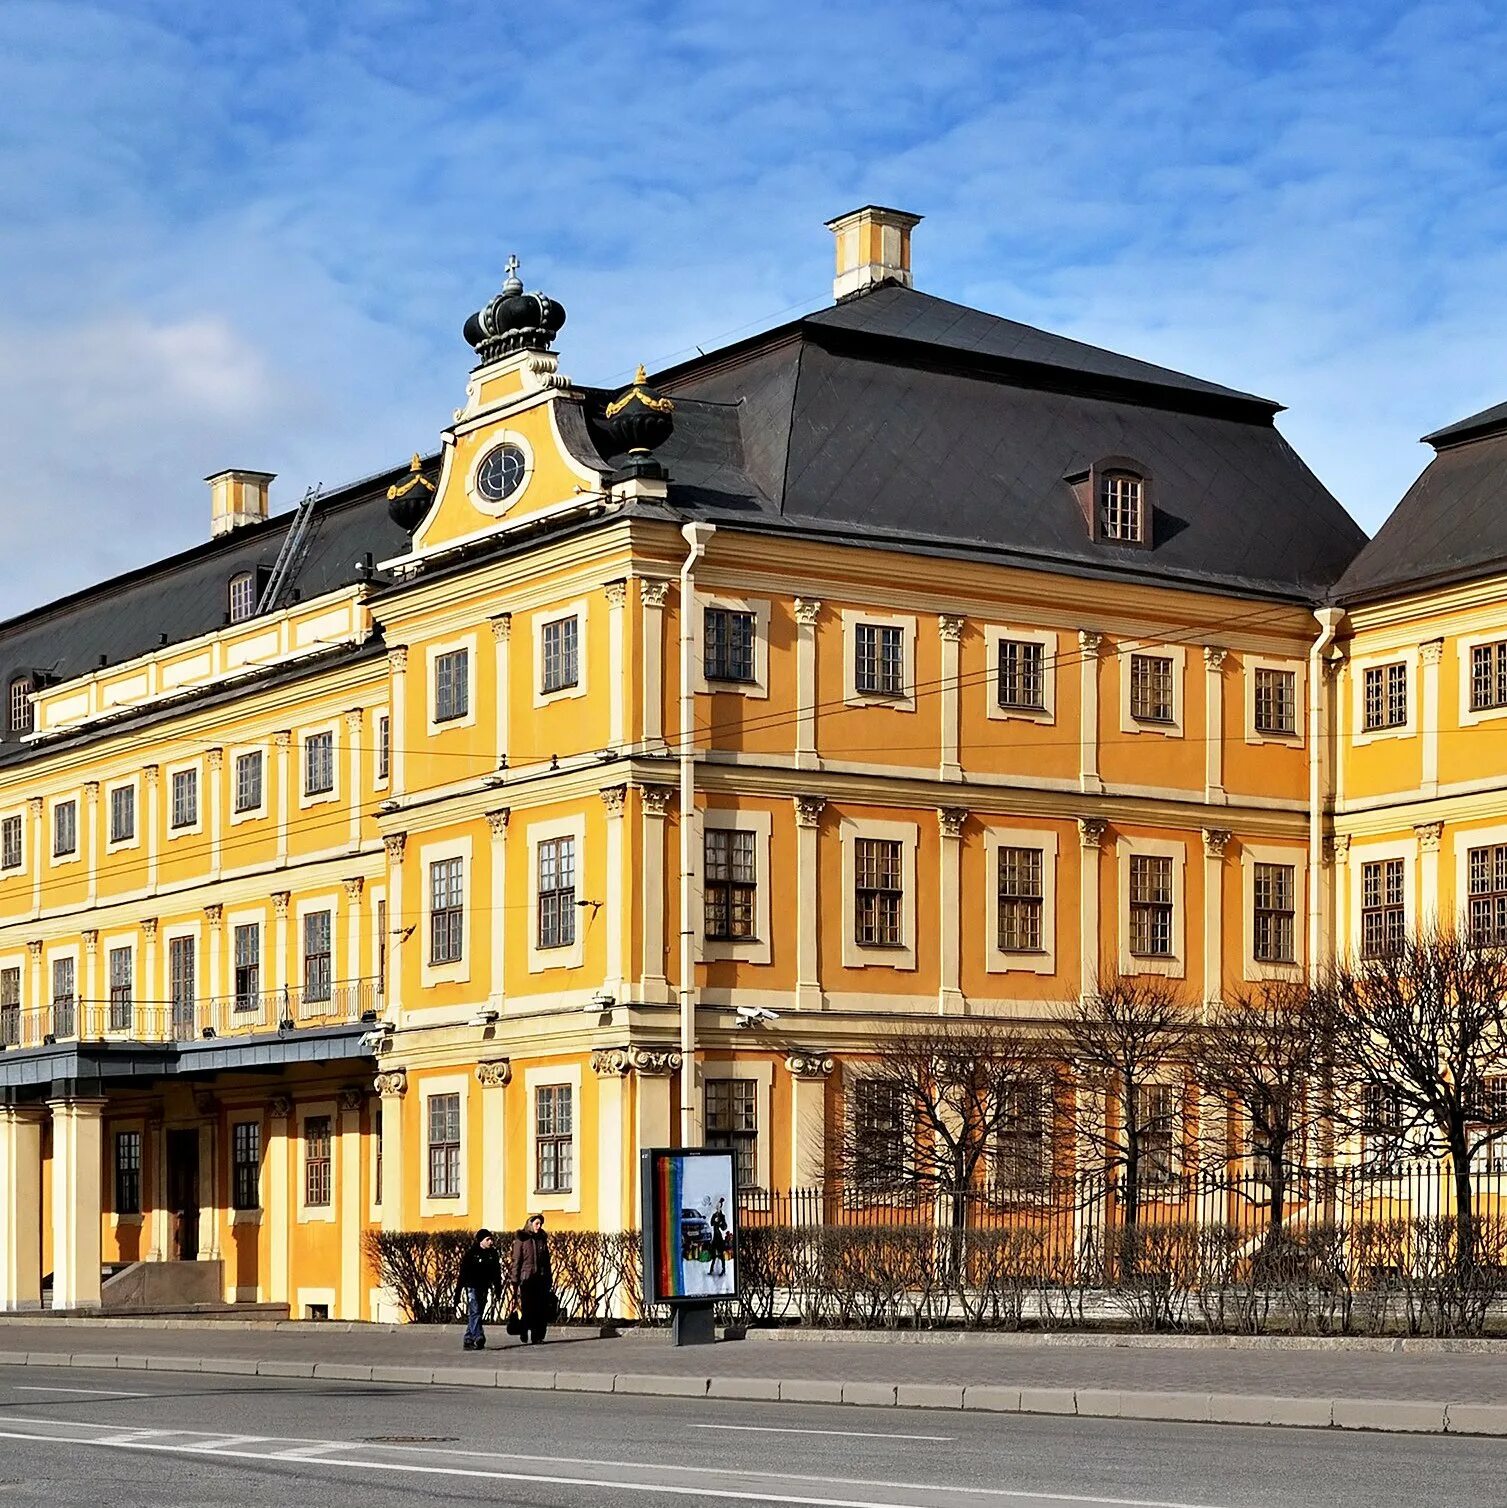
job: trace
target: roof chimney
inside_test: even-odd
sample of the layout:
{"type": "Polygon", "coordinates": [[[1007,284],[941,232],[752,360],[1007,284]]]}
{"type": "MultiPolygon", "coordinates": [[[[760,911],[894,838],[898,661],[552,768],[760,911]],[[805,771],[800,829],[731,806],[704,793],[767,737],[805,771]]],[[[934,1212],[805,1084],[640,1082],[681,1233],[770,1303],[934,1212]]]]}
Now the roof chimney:
{"type": "Polygon", "coordinates": [[[236,469],[229,469],[205,478],[212,492],[212,537],[219,537],[240,527],[267,519],[269,512],[269,488],[276,474],[236,469]]]}
{"type": "Polygon", "coordinates": [[[827,228],[834,233],[836,248],[836,273],[834,281],[834,298],[839,301],[890,282],[906,287],[912,287],[910,238],[912,230],[923,217],[895,209],[869,205],[827,222],[827,228]]]}

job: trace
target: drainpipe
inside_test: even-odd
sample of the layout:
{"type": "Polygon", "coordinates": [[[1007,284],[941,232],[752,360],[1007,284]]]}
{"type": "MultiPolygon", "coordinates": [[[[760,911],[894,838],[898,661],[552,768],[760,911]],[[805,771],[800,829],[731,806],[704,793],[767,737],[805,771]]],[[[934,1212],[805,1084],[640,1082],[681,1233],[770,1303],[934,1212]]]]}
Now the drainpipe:
{"type": "Polygon", "coordinates": [[[695,922],[692,911],[695,870],[695,668],[694,569],[716,527],[710,524],[688,523],[681,529],[689,548],[680,573],[680,690],[679,761],[680,913],[681,931],[679,995],[681,1066],[680,1145],[689,1147],[695,1143],[695,1070],[696,1036],[695,922]]]}
{"type": "Polygon", "coordinates": [[[1320,964],[1321,924],[1320,890],[1321,886],[1323,821],[1322,754],[1321,738],[1323,725],[1325,657],[1346,614],[1339,608],[1319,608],[1313,613],[1321,629],[1309,652],[1309,710],[1308,749],[1309,781],[1309,850],[1308,861],[1309,963],[1310,977],[1320,964]]]}

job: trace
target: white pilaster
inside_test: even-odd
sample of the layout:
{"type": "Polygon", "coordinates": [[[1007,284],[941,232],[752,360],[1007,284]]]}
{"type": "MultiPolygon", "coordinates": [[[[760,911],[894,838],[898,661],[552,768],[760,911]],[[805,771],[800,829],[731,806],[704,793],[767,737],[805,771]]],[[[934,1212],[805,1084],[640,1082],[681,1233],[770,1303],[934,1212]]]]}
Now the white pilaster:
{"type": "Polygon", "coordinates": [[[604,590],[608,608],[609,692],[609,747],[621,750],[626,740],[628,678],[626,674],[626,624],[627,582],[621,580],[608,583],[604,590]]]}
{"type": "Polygon", "coordinates": [[[405,775],[406,747],[408,740],[408,726],[406,710],[408,649],[400,646],[389,650],[388,658],[391,681],[391,703],[389,737],[390,746],[389,765],[390,793],[394,798],[406,792],[405,775]]]}
{"type": "Polygon", "coordinates": [[[224,750],[220,748],[211,748],[206,759],[207,772],[206,791],[210,840],[210,879],[219,880],[222,870],[223,813],[224,806],[223,777],[224,750]]]}
{"type": "Polygon", "coordinates": [[[628,921],[627,890],[624,871],[624,815],[626,807],[626,787],[620,785],[603,789],[600,793],[605,815],[605,860],[606,875],[604,912],[606,929],[603,989],[614,1001],[621,1000],[624,987],[624,933],[628,921]]]}
{"type": "Polygon", "coordinates": [[[801,1051],[786,1057],[786,1067],[791,1077],[791,1160],[788,1172],[791,1188],[815,1188],[824,1185],[826,1173],[826,1085],[834,1067],[833,1059],[825,1054],[801,1051]]]}
{"type": "Polygon", "coordinates": [[[406,834],[385,834],[384,844],[388,862],[388,919],[386,997],[386,1016],[390,1021],[401,1020],[403,986],[404,900],[403,889],[406,834]]]}
{"type": "Polygon", "coordinates": [[[596,1153],[598,1199],[597,1228],[604,1232],[630,1228],[636,1221],[636,1215],[627,1208],[627,1196],[624,1183],[625,1151],[630,1158],[635,1149],[632,1139],[633,1129],[627,1119],[629,1056],[623,1049],[608,1049],[593,1053],[591,1063],[597,1082],[598,1144],[596,1153]]]}
{"type": "Polygon", "coordinates": [[[1223,755],[1224,727],[1223,669],[1228,652],[1222,647],[1204,646],[1206,718],[1205,725],[1205,801],[1214,804],[1225,804],[1227,799],[1223,779],[1224,759],[1223,755]]]}
{"type": "Polygon", "coordinates": [[[1414,826],[1419,856],[1418,865],[1420,891],[1418,909],[1419,922],[1425,928],[1441,920],[1440,899],[1440,853],[1443,824],[1440,820],[1414,826]]]}
{"type": "Polygon", "coordinates": [[[1203,994],[1205,1002],[1217,1002],[1223,997],[1224,885],[1224,858],[1231,836],[1227,830],[1207,828],[1203,830],[1204,872],[1203,994]]]}
{"type": "Polygon", "coordinates": [[[1101,846],[1106,832],[1106,822],[1096,819],[1078,819],[1081,847],[1080,902],[1080,994],[1087,994],[1095,988],[1099,975],[1102,952],[1100,944],[1100,868],[1101,846]]]}
{"type": "Polygon", "coordinates": [[[91,908],[97,904],[100,849],[100,837],[99,804],[100,786],[98,781],[90,781],[84,785],[84,817],[81,850],[87,868],[86,883],[86,905],[91,908]]]}
{"type": "Polygon", "coordinates": [[[494,645],[496,763],[499,769],[506,769],[509,751],[510,709],[510,693],[511,613],[502,613],[491,619],[494,645]]]}
{"type": "Polygon", "coordinates": [[[945,781],[961,780],[959,717],[960,709],[959,673],[961,641],[965,625],[964,617],[943,615],[938,618],[940,641],[941,676],[939,704],[939,734],[940,750],[939,777],[945,781]]]}
{"type": "Polygon", "coordinates": [[[361,708],[348,710],[345,717],[347,748],[347,768],[348,846],[353,853],[360,848],[363,782],[362,777],[362,750],[365,713],[361,708]]]}
{"type": "Polygon", "coordinates": [[[1101,634],[1081,630],[1078,635],[1080,658],[1080,710],[1079,769],[1080,789],[1086,792],[1102,793],[1103,783],[1099,771],[1099,657],[1103,641],[1101,634]]]}
{"type": "MultiPolygon", "coordinates": [[[[291,769],[291,732],[280,731],[273,734],[276,770],[276,861],[279,867],[285,866],[288,860],[289,844],[290,783],[291,769]]],[[[286,979],[281,977],[279,984],[286,984],[286,979]]]]}
{"type": "Polygon", "coordinates": [[[511,1082],[511,1065],[507,1058],[477,1063],[476,1074],[480,1087],[482,1134],[482,1166],[480,1172],[480,1226],[499,1232],[508,1229],[507,1205],[505,1127],[507,1085],[511,1082]]]}
{"type": "MultiPolygon", "coordinates": [[[[662,753],[664,749],[663,722],[664,610],[668,595],[669,581],[645,579],[640,582],[643,639],[641,662],[643,685],[643,750],[647,753],[662,753]]],[[[653,971],[663,976],[662,962],[653,971]]]]}
{"type": "Polygon", "coordinates": [[[290,1164],[296,1149],[296,1130],[290,1097],[279,1093],[269,1101],[267,1161],[268,1166],[269,1270],[266,1285],[269,1303],[288,1303],[290,1299],[289,1274],[290,1225],[294,1215],[291,1207],[290,1164]]]}
{"type": "Polygon", "coordinates": [[[363,1296],[361,1290],[361,1232],[364,1226],[362,1206],[362,1155],[361,1114],[366,1095],[363,1089],[351,1087],[341,1091],[339,1098],[339,1145],[337,1169],[340,1225],[340,1279],[335,1316],[349,1321],[363,1318],[363,1296]]]}
{"type": "Polygon", "coordinates": [[[643,961],[643,998],[647,1001],[666,1002],[669,996],[665,967],[666,946],[665,925],[665,865],[666,817],[672,793],[668,786],[647,786],[640,789],[643,818],[643,961]]]}
{"type": "Polygon", "coordinates": [[[796,658],[796,760],[798,768],[812,769],[819,767],[820,761],[817,751],[817,673],[816,636],[822,608],[821,601],[810,598],[797,598],[794,607],[797,629],[796,658]]]}
{"type": "Polygon", "coordinates": [[[1439,782],[1440,686],[1440,667],[1443,649],[1443,639],[1434,639],[1420,645],[1421,688],[1420,707],[1422,739],[1421,758],[1421,786],[1423,797],[1437,796],[1439,782]]]}
{"type": "Polygon", "coordinates": [[[506,940],[509,930],[506,924],[506,866],[509,813],[505,807],[487,813],[489,835],[491,914],[487,928],[490,968],[489,997],[492,1008],[499,1010],[504,1008],[506,997],[506,940]]]}
{"type": "Polygon", "coordinates": [[[963,829],[968,817],[967,808],[955,807],[938,810],[940,842],[939,878],[939,902],[936,922],[939,952],[939,984],[938,1007],[941,1014],[962,1014],[965,1008],[960,979],[960,956],[962,917],[960,898],[960,870],[963,829]]]}
{"type": "Polygon", "coordinates": [[[52,1307],[57,1310],[97,1309],[101,1301],[101,1228],[103,1208],[103,1142],[102,1121],[105,1102],[102,1098],[61,1098],[47,1101],[53,1122],[53,1144],[51,1174],[53,1286],[52,1307]]]}
{"type": "Polygon", "coordinates": [[[817,795],[802,795],[794,798],[797,839],[796,903],[797,907],[797,1009],[821,1010],[824,1006],[820,973],[819,930],[819,829],[825,798],[817,795]]]}
{"type": "Polygon", "coordinates": [[[376,1074],[375,1084],[382,1101],[381,1149],[383,1176],[381,1216],[383,1230],[394,1231],[405,1229],[404,1098],[407,1086],[406,1070],[399,1068],[376,1074]]]}

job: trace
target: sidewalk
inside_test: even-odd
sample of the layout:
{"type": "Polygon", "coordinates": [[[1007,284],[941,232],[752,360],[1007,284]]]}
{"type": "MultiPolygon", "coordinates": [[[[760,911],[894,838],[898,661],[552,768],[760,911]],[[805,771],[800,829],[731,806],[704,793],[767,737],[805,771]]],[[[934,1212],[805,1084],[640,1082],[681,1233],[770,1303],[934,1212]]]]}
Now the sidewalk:
{"type": "Polygon", "coordinates": [[[594,1332],[562,1331],[543,1348],[521,1347],[496,1330],[484,1353],[463,1353],[458,1329],[304,1323],[258,1326],[7,1320],[0,1324],[0,1365],[110,1367],[288,1377],[913,1407],[1498,1435],[1507,1436],[1507,1346],[1410,1343],[1407,1350],[1335,1342],[1280,1346],[1189,1338],[1012,1336],[936,1339],[750,1338],[701,1348],[672,1348],[663,1330],[604,1338],[594,1332]]]}

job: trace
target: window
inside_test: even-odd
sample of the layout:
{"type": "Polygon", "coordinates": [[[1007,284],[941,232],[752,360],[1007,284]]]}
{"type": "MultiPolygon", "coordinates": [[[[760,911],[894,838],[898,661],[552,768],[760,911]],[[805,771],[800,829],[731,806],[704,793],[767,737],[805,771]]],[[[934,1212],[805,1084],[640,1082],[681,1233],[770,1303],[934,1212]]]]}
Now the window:
{"type": "Polygon", "coordinates": [[[1468,853],[1468,914],[1470,935],[1477,941],[1492,943],[1507,942],[1507,844],[1471,848],[1468,853]]]}
{"type": "Polygon", "coordinates": [[[1291,735],[1297,732],[1296,687],[1296,673],[1289,670],[1257,668],[1254,673],[1254,724],[1256,732],[1263,734],[1291,735]]]}
{"type": "Polygon", "coordinates": [[[304,1147],[304,1204],[309,1207],[329,1207],[331,1203],[332,1163],[331,1122],[330,1116],[309,1116],[304,1123],[303,1139],[304,1147]]]}
{"type": "Polygon", "coordinates": [[[0,1045],[9,1046],[19,1045],[21,1040],[21,971],[19,967],[8,967],[0,970],[0,1045]]]}
{"type": "Polygon", "coordinates": [[[237,1210],[252,1210],[260,1207],[259,1181],[261,1150],[261,1124],[255,1120],[232,1124],[232,1188],[233,1208],[237,1210]]]}
{"type": "Polygon", "coordinates": [[[325,731],[308,735],[304,742],[304,795],[309,796],[332,792],[334,788],[334,732],[325,731]]]}
{"type": "Polygon", "coordinates": [[[1479,711],[1507,707],[1507,640],[1473,646],[1471,652],[1471,711],[1479,711]]]}
{"type": "Polygon", "coordinates": [[[904,1085],[887,1081],[858,1079],[852,1085],[853,1106],[852,1110],[857,1156],[855,1180],[859,1188],[884,1189],[903,1185],[911,1175],[911,1108],[904,1085]]]}
{"type": "Polygon", "coordinates": [[[1121,471],[1110,471],[1100,477],[1100,515],[1102,536],[1107,540],[1138,544],[1145,543],[1143,510],[1144,496],[1144,480],[1135,474],[1121,471]]]}
{"type": "Polygon", "coordinates": [[[997,685],[997,701],[1001,708],[1045,710],[1044,646],[1040,642],[1002,639],[998,646],[997,685]]]}
{"type": "Polygon", "coordinates": [[[75,801],[69,800],[57,804],[53,809],[53,857],[63,857],[74,855],[77,851],[77,810],[75,801]]]}
{"type": "Polygon", "coordinates": [[[231,624],[240,623],[254,616],[257,604],[256,579],[252,572],[243,572],[232,576],[228,584],[228,617],[231,624]]]}
{"type": "Polygon", "coordinates": [[[434,662],[435,693],[434,722],[454,721],[469,714],[469,651],[464,647],[436,655],[434,662]]]}
{"type": "Polygon", "coordinates": [[[452,858],[433,862],[430,866],[430,963],[437,964],[458,962],[463,956],[464,894],[464,859],[452,858]]]}
{"type": "Polygon", "coordinates": [[[263,756],[260,749],[236,755],[234,771],[234,813],[239,814],[259,810],[263,802],[263,756]]]}
{"type": "Polygon", "coordinates": [[[109,795],[109,842],[114,843],[130,842],[135,836],[135,789],[133,785],[122,785],[111,789],[109,795]]]}
{"type": "Polygon", "coordinates": [[[112,947],[108,953],[108,1028],[113,1031],[127,1030],[131,1024],[133,996],[133,955],[130,946],[112,947]]]}
{"type": "Polygon", "coordinates": [[[76,969],[75,960],[71,955],[54,958],[52,962],[52,1034],[58,1038],[74,1037],[76,1031],[76,969]]]}
{"type": "Polygon", "coordinates": [[[239,1011],[256,1011],[260,1003],[260,925],[256,923],[236,925],[233,936],[234,962],[234,1010],[239,1011]]]}
{"type": "Polygon", "coordinates": [[[541,664],[541,691],[546,694],[577,686],[579,678],[579,627],[577,618],[573,615],[544,623],[540,632],[541,664]]]}
{"type": "Polygon", "coordinates": [[[1367,668],[1364,672],[1363,684],[1364,700],[1364,727],[1366,731],[1402,727],[1407,723],[1407,665],[1403,662],[1395,662],[1387,665],[1367,668]]]}
{"type": "Polygon", "coordinates": [[[18,869],[22,863],[22,819],[18,814],[0,820],[0,870],[18,869]]]}
{"type": "Polygon", "coordinates": [[[859,622],[854,629],[855,663],[854,687],[859,693],[898,696],[905,693],[904,660],[904,628],[896,625],[880,625],[859,622]]]}
{"type": "Polygon", "coordinates": [[[1130,951],[1132,955],[1144,957],[1173,957],[1173,861],[1172,857],[1134,854],[1130,858],[1130,951]]]}
{"type": "Polygon", "coordinates": [[[1138,1088],[1138,1104],[1140,1176],[1143,1185],[1171,1183],[1176,1173],[1176,1117],[1177,1095],[1175,1086],[1166,1084],[1146,1084],[1138,1088]]]}
{"type": "Polygon", "coordinates": [[[722,608],[706,608],[704,618],[704,674],[706,679],[750,683],[755,680],[755,657],[756,619],[754,613],[722,608]]]}
{"type": "Polygon", "coordinates": [[[573,1086],[569,1085],[538,1086],[535,1101],[536,1193],[569,1193],[573,1185],[573,1086]]]}
{"type": "Polygon", "coordinates": [[[855,838],[855,939],[860,945],[880,947],[903,947],[903,844],[897,840],[863,838],[855,838]]]}
{"type": "Polygon", "coordinates": [[[377,946],[377,988],[379,996],[385,994],[387,978],[387,952],[388,938],[387,915],[387,902],[385,897],[378,901],[376,910],[377,946]]]}
{"type": "Polygon", "coordinates": [[[428,1099],[428,1192],[432,1198],[460,1198],[461,1132],[460,1097],[458,1093],[432,1094],[428,1099]]]}
{"type": "Polygon", "coordinates": [[[1175,720],[1174,697],[1174,661],[1169,657],[1144,654],[1132,654],[1130,663],[1131,715],[1138,721],[1169,723],[1175,720]]]}
{"type": "Polygon", "coordinates": [[[996,1182],[1004,1189],[1021,1191],[1038,1188],[1046,1181],[1050,1166],[1050,1095],[1044,1085],[1017,1085],[1007,1090],[999,1124],[996,1169],[996,1182]]]}
{"type": "Polygon", "coordinates": [[[755,934],[755,907],[757,892],[755,832],[735,829],[708,829],[705,834],[704,919],[706,937],[716,940],[751,939],[755,934]]]}
{"type": "Polygon", "coordinates": [[[757,1083],[754,1079],[709,1079],[706,1084],[706,1146],[730,1150],[734,1153],[736,1188],[741,1189],[758,1187],[757,1138],[757,1083]]]}
{"type": "Polygon", "coordinates": [[[170,824],[175,829],[194,826],[198,820],[198,773],[195,768],[173,772],[171,779],[171,803],[170,824]]]}
{"type": "Polygon", "coordinates": [[[1291,963],[1295,961],[1295,868],[1291,864],[1254,863],[1252,874],[1253,894],[1253,956],[1258,962],[1291,963]]]}
{"type": "Polygon", "coordinates": [[[196,941],[191,935],[172,938],[169,942],[169,987],[174,1035],[180,1041],[194,1036],[196,1013],[196,941]]]}
{"type": "Polygon", "coordinates": [[[303,998],[306,1003],[328,1002],[331,998],[331,948],[332,914],[328,909],[306,913],[303,918],[303,998]]]}
{"type": "Polygon", "coordinates": [[[114,1180],[114,1212],[117,1216],[141,1214],[141,1166],[142,1136],[140,1131],[119,1131],[115,1137],[114,1180]]]}
{"type": "Polygon", "coordinates": [[[538,947],[542,949],[573,946],[576,934],[575,838],[570,836],[542,840],[538,846],[538,886],[537,903],[538,925],[538,947]]]}
{"type": "Polygon", "coordinates": [[[1038,952],[1042,951],[1043,874],[1044,858],[1042,849],[1002,846],[998,851],[998,948],[1003,953],[1038,952]]]}
{"type": "Polygon", "coordinates": [[[371,1115],[371,1134],[374,1150],[372,1203],[377,1206],[381,1206],[383,1202],[383,1111],[379,1102],[373,1109],[371,1115]]]}
{"type": "Polygon", "coordinates": [[[1361,952],[1363,957],[1378,957],[1392,951],[1403,942],[1406,932],[1405,897],[1405,866],[1402,858],[1363,863],[1362,870],[1361,952]]]}
{"type": "Polygon", "coordinates": [[[389,715],[384,713],[377,716],[376,721],[376,779],[379,783],[388,781],[390,773],[391,740],[389,715]]]}
{"type": "Polygon", "coordinates": [[[31,697],[35,689],[35,682],[31,676],[19,676],[11,681],[9,691],[9,728],[12,733],[27,733],[33,730],[34,723],[31,697]]]}
{"type": "Polygon", "coordinates": [[[1362,1090],[1362,1116],[1361,1159],[1364,1166],[1376,1170],[1390,1164],[1402,1151],[1403,1105],[1393,1089],[1388,1085],[1368,1084],[1362,1090]]]}

